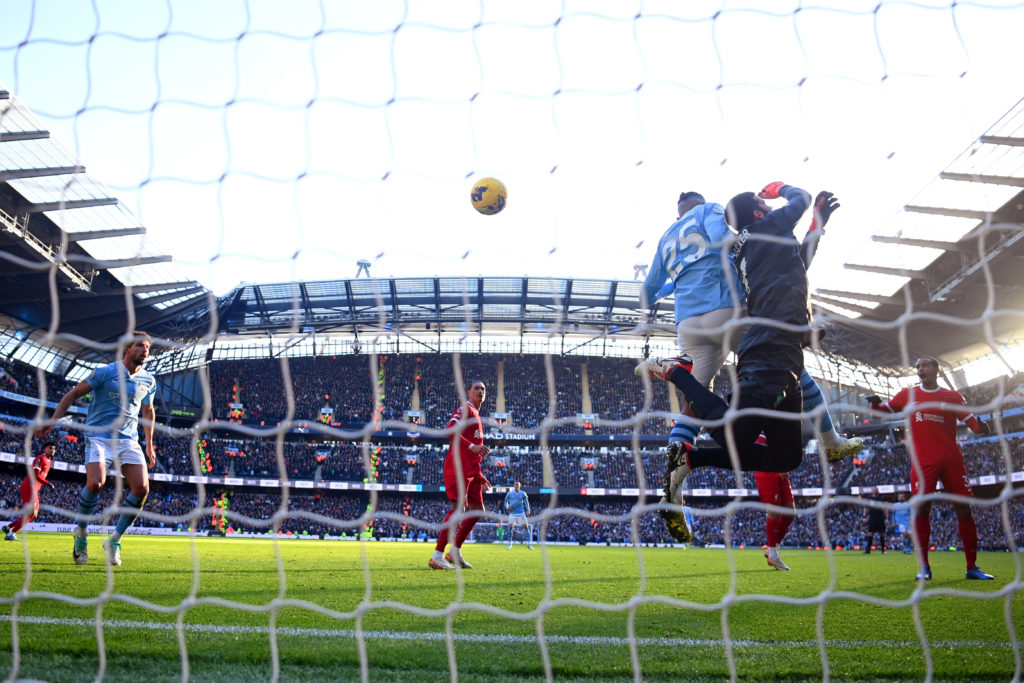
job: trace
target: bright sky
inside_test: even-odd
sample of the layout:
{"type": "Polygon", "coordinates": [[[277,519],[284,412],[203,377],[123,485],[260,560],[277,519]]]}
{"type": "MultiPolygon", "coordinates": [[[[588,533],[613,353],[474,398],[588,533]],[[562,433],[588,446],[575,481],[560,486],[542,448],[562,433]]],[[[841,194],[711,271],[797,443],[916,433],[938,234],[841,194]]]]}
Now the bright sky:
{"type": "Polygon", "coordinates": [[[152,239],[188,273],[221,294],[239,283],[352,278],[358,259],[371,259],[374,277],[517,275],[633,279],[635,263],[650,263],[658,237],[674,218],[679,191],[694,188],[715,202],[774,180],[836,192],[843,204],[816,259],[811,285],[836,288],[859,274],[841,268],[867,239],[1023,95],[1024,3],[835,0],[803,5],[797,2],[459,0],[279,2],[3,0],[0,10],[0,79],[141,219],[152,239]],[[468,201],[473,177],[500,177],[509,188],[509,206],[497,217],[477,215],[468,201]]]}

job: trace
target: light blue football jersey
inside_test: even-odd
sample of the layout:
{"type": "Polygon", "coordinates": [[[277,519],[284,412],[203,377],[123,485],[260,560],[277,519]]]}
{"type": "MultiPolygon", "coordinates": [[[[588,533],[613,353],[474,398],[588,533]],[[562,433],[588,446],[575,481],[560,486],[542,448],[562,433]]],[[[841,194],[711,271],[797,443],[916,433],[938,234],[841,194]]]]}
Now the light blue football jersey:
{"type": "Polygon", "coordinates": [[[517,491],[511,490],[506,495],[504,505],[509,514],[516,515],[525,515],[529,513],[529,503],[527,494],[523,490],[517,491]]]}
{"type": "Polygon", "coordinates": [[[97,368],[90,377],[86,380],[93,390],[93,398],[87,409],[86,425],[93,427],[109,427],[109,431],[88,434],[93,438],[124,439],[138,440],[138,417],[142,405],[152,405],[156,389],[156,378],[142,367],[134,375],[130,375],[127,368],[121,360],[108,365],[97,368]],[[125,394],[122,402],[122,386],[125,394]]]}
{"type": "Polygon", "coordinates": [[[893,504],[893,521],[896,526],[910,527],[911,508],[910,504],[905,502],[893,504]]]}
{"type": "Polygon", "coordinates": [[[742,286],[728,250],[734,234],[725,223],[723,206],[713,203],[694,206],[668,229],[660,239],[657,251],[644,283],[642,295],[649,304],[675,289],[675,317],[677,322],[715,310],[734,307],[733,292],[740,298],[739,303],[745,298],[742,286]]]}

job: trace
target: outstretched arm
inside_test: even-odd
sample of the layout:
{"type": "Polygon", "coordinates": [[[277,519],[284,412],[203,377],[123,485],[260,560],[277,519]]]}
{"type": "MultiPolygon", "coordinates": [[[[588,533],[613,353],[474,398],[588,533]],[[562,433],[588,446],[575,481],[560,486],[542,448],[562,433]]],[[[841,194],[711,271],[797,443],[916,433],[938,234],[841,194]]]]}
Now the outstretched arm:
{"type": "MultiPolygon", "coordinates": [[[[94,388],[86,381],[82,381],[63,396],[50,419],[56,421],[63,417],[72,405],[78,400],[90,392],[94,388]]],[[[54,431],[54,425],[46,425],[36,430],[36,438],[45,438],[54,431]]]]}
{"type": "Polygon", "coordinates": [[[34,469],[35,477],[37,481],[44,485],[54,488],[53,484],[41,474],[39,466],[34,469]]]}
{"type": "Polygon", "coordinates": [[[868,403],[871,411],[881,413],[891,413],[895,412],[890,406],[888,402],[883,402],[880,396],[872,394],[865,399],[868,403]]]}
{"type": "Polygon", "coordinates": [[[824,233],[824,228],[832,213],[841,207],[838,200],[832,192],[822,191],[816,196],[813,208],[813,216],[810,228],[800,247],[800,254],[806,268],[810,266],[816,252],[818,241],[824,233]]]}
{"type": "Polygon", "coordinates": [[[773,211],[769,215],[778,215],[784,219],[775,223],[772,227],[781,230],[785,227],[787,234],[791,234],[792,228],[803,215],[811,203],[811,197],[809,193],[800,188],[786,184],[780,181],[776,181],[765,186],[758,195],[764,199],[773,199],[781,197],[787,200],[787,205],[773,211]]]}

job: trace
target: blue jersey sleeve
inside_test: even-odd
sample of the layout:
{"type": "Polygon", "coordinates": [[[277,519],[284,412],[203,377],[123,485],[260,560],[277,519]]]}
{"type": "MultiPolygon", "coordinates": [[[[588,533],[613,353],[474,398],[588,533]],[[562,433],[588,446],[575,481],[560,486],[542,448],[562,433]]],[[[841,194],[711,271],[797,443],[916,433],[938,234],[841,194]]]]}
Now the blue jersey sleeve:
{"type": "Polygon", "coordinates": [[[782,195],[787,201],[786,205],[773,211],[768,215],[774,220],[762,222],[764,226],[770,229],[763,232],[780,234],[782,236],[792,236],[793,228],[809,207],[811,202],[811,195],[804,190],[793,186],[784,186],[782,195]],[[777,228],[775,231],[769,228],[777,228]]]}
{"type": "MultiPolygon", "coordinates": [[[[669,278],[669,272],[662,257],[662,247],[660,242],[641,290],[641,304],[645,307],[650,308],[659,300],[671,292],[674,286],[669,278]]],[[[664,235],[662,241],[666,240],[664,235]]]]}
{"type": "Polygon", "coordinates": [[[157,384],[155,378],[151,375],[153,383],[150,389],[142,399],[141,402],[142,405],[152,406],[154,402],[155,397],[157,388],[157,384]]]}
{"type": "Polygon", "coordinates": [[[105,365],[96,368],[86,381],[92,387],[93,391],[100,389],[109,381],[112,376],[116,378],[113,365],[105,365]]]}

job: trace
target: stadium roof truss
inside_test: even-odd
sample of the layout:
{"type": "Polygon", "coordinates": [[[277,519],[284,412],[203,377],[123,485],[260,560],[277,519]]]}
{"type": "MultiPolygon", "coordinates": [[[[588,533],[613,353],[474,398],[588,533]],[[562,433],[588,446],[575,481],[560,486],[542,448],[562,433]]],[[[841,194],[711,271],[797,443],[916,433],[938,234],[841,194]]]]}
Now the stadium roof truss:
{"type": "Polygon", "coordinates": [[[435,277],[425,278],[355,279],[336,281],[243,285],[229,296],[230,301],[222,307],[221,331],[236,335],[275,333],[288,330],[360,335],[371,331],[442,334],[500,334],[508,336],[568,334],[598,337],[621,334],[674,337],[671,306],[662,302],[651,317],[639,304],[640,282],[562,278],[500,277],[435,277]]]}
{"type": "Polygon", "coordinates": [[[840,357],[868,364],[898,375],[918,355],[933,355],[954,366],[994,353],[1007,344],[1024,341],[1024,279],[1020,274],[1024,247],[1024,103],[1023,99],[934,179],[900,213],[882,227],[845,267],[857,273],[845,290],[818,289],[811,296],[821,318],[832,322],[833,330],[824,345],[828,351],[840,357]]]}
{"type": "MultiPolygon", "coordinates": [[[[33,113],[8,91],[0,87],[0,312],[21,323],[18,330],[26,337],[50,328],[54,305],[58,307],[56,334],[80,337],[100,344],[114,342],[128,333],[131,307],[136,327],[147,328],[162,322],[170,322],[187,310],[210,300],[207,290],[181,271],[147,239],[145,228],[105,186],[87,173],[85,166],[52,137],[33,113]]],[[[98,355],[83,343],[78,350],[83,357],[98,355]]]]}

